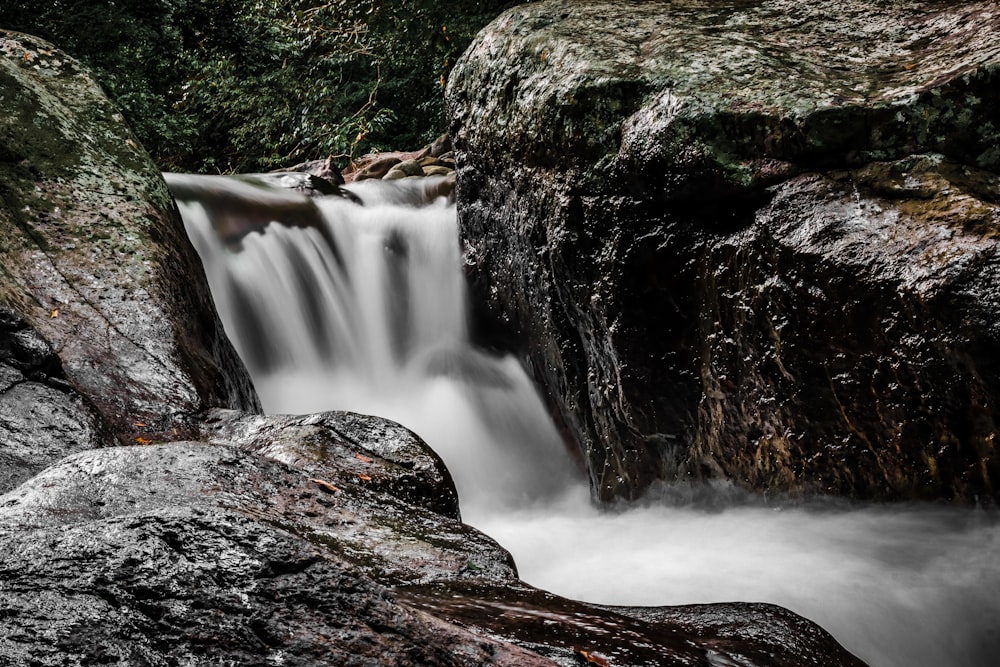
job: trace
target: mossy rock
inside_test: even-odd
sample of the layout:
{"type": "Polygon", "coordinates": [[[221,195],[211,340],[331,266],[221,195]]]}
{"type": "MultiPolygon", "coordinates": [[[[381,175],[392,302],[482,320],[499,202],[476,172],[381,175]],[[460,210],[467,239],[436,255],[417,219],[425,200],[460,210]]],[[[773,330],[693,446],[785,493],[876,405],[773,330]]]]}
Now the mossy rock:
{"type": "Polygon", "coordinates": [[[200,262],[185,235],[179,216],[160,174],[121,117],[81,65],[44,41],[22,34],[0,30],[0,103],[6,111],[0,119],[0,266],[0,300],[15,311],[58,355],[67,383],[93,405],[123,441],[171,436],[186,429],[190,417],[212,406],[256,409],[258,404],[248,376],[223,333],[212,304],[200,262]]]}

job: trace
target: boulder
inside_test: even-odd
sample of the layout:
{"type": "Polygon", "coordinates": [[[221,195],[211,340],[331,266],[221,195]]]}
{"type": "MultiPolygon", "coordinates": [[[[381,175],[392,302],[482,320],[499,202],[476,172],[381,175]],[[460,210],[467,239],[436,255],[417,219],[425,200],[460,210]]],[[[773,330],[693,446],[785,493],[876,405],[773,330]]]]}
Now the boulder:
{"type": "Polygon", "coordinates": [[[353,159],[340,175],[340,183],[376,179],[396,180],[410,176],[433,176],[446,175],[454,169],[454,162],[451,158],[452,145],[448,134],[443,134],[420,150],[407,152],[388,152],[367,154],[353,159]],[[427,167],[448,167],[448,172],[437,170],[428,171],[427,167]],[[417,166],[425,168],[417,170],[417,166]]]}
{"type": "Polygon", "coordinates": [[[417,160],[404,160],[391,167],[382,178],[385,180],[392,180],[414,176],[419,177],[425,175],[423,169],[417,160]]]}
{"type": "Polygon", "coordinates": [[[333,413],[303,417],[266,417],[214,410],[206,421],[205,441],[104,448],[70,455],[0,498],[0,539],[4,635],[0,642],[0,659],[6,664],[60,665],[123,661],[157,665],[217,663],[268,664],[279,659],[289,664],[500,665],[569,665],[585,656],[614,656],[617,665],[674,664],[711,665],[749,655],[760,665],[825,664],[851,667],[862,665],[819,627],[784,610],[764,605],[739,605],[740,615],[765,632],[752,637],[727,605],[668,609],[607,609],[559,598],[519,583],[510,556],[491,539],[436,509],[456,493],[438,459],[411,432],[377,418],[333,413]]]}
{"type": "Polygon", "coordinates": [[[444,165],[432,165],[423,167],[423,174],[426,176],[444,176],[446,177],[453,173],[454,170],[444,165]]]}
{"type": "Polygon", "coordinates": [[[423,531],[432,512],[410,507],[403,517],[380,504],[391,499],[365,488],[361,479],[339,492],[298,469],[231,445],[178,442],[160,445],[115,447],[83,452],[52,466],[0,500],[3,589],[4,636],[0,643],[3,664],[49,665],[139,662],[154,665],[234,663],[453,665],[542,665],[551,663],[517,647],[481,637],[395,602],[387,583],[415,577],[422,581],[457,573],[500,569],[510,577],[509,557],[492,542],[454,520],[450,524],[457,533],[417,537],[394,521],[423,531]],[[477,540],[487,546],[481,569],[463,546],[477,540]]]}
{"type": "Polygon", "coordinates": [[[766,493],[821,493],[883,499],[918,498],[995,502],[1000,488],[1000,462],[994,440],[1000,410],[1000,308],[993,290],[1000,251],[994,230],[1000,217],[1000,122],[1000,9],[992,2],[876,4],[857,2],[734,1],[709,3],[544,1],[511,9],[483,31],[455,67],[447,93],[459,173],[457,196],[480,341],[519,352],[541,387],[569,445],[583,451],[599,498],[636,497],[654,481],[723,478],[766,493]]]}
{"type": "Polygon", "coordinates": [[[399,154],[393,153],[385,155],[375,156],[362,167],[352,173],[352,180],[363,180],[375,178],[383,178],[390,169],[404,160],[399,154]]]}
{"type": "Polygon", "coordinates": [[[430,156],[437,158],[439,158],[452,150],[452,145],[450,137],[446,132],[437,138],[429,145],[428,151],[430,156]]]}
{"type": "Polygon", "coordinates": [[[67,453],[114,444],[116,437],[92,403],[68,383],[60,361],[47,342],[14,311],[0,303],[0,493],[7,491],[67,453]]]}
{"type": "MultiPolygon", "coordinates": [[[[25,35],[0,30],[0,100],[5,111],[0,121],[0,263],[0,302],[25,336],[41,341],[59,357],[59,371],[47,374],[62,381],[65,401],[76,406],[79,424],[105,424],[118,442],[177,436],[191,429],[190,419],[206,408],[218,406],[258,409],[257,399],[246,372],[220,327],[197,255],[186,238],[176,208],[159,173],[120,116],[82,67],[47,43],[25,35]]],[[[12,400],[6,391],[0,403],[12,400]]]]}

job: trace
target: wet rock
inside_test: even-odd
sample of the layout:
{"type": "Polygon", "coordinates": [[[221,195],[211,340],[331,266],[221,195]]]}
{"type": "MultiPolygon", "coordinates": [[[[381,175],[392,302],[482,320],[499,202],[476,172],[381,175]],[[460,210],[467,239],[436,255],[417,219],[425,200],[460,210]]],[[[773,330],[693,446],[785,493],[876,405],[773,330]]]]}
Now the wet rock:
{"type": "Polygon", "coordinates": [[[521,353],[544,392],[568,442],[584,451],[597,495],[636,497],[655,479],[727,478],[750,489],[782,493],[822,492],[865,498],[952,498],[972,502],[998,498],[1000,466],[992,436],[998,419],[1000,309],[987,284],[993,281],[1000,159],[997,124],[1000,10],[986,2],[895,5],[759,0],[708,4],[572,2],[531,3],[508,11],[480,35],[451,74],[448,97],[459,168],[457,199],[481,342],[521,353]]]}
{"type": "MultiPolygon", "coordinates": [[[[817,627],[776,607],[753,621],[773,640],[718,629],[731,615],[698,616],[709,630],[688,633],[667,611],[659,620],[655,610],[619,612],[558,598],[518,583],[509,555],[489,538],[451,518],[431,511],[432,497],[411,505],[412,491],[383,481],[395,473],[403,483],[415,470],[430,473],[436,459],[416,437],[383,420],[335,413],[305,417],[264,417],[217,410],[206,425],[213,443],[183,442],[92,450],[69,456],[0,498],[0,570],[4,583],[0,596],[7,631],[0,645],[0,657],[5,663],[50,665],[124,658],[165,665],[192,660],[262,664],[279,656],[296,664],[531,665],[566,664],[588,654],[611,656],[618,665],[643,665],[670,659],[678,664],[709,665],[741,655],[761,655],[760,665],[796,664],[790,656],[835,665],[860,664],[817,627]],[[803,652],[803,640],[769,631],[794,625],[814,639],[803,652]]],[[[439,468],[431,487],[455,494],[439,468]]],[[[756,614],[757,605],[745,605],[744,617],[756,614]]]]}
{"type": "Polygon", "coordinates": [[[390,180],[412,176],[425,176],[424,171],[418,160],[406,160],[394,165],[383,177],[384,180],[390,180]]]}
{"type": "Polygon", "coordinates": [[[391,168],[403,161],[401,157],[395,154],[391,154],[377,157],[369,162],[355,173],[353,180],[364,180],[374,178],[381,179],[388,173],[391,168]]]}
{"type": "Polygon", "coordinates": [[[502,665],[550,664],[525,650],[482,637],[393,602],[391,592],[365,578],[318,546],[232,510],[219,508],[169,507],[76,525],[0,536],[6,557],[3,561],[5,626],[11,629],[0,643],[0,653],[7,664],[61,665],[127,661],[155,665],[230,662],[241,664],[265,664],[276,661],[295,664],[502,665]]]}
{"type": "Polygon", "coordinates": [[[418,161],[428,155],[430,148],[426,147],[418,151],[402,152],[388,152],[368,154],[352,160],[350,164],[341,172],[347,183],[358,180],[381,179],[393,167],[401,162],[414,160],[418,161]]]}
{"type": "Polygon", "coordinates": [[[186,430],[191,416],[210,406],[254,408],[257,404],[248,376],[219,326],[197,256],[186,238],[175,207],[158,172],[118,114],[80,65],[42,40],[0,30],[0,99],[6,112],[0,120],[0,136],[6,148],[0,164],[0,263],[4,268],[0,300],[58,355],[66,382],[89,401],[125,442],[139,433],[160,434],[186,430]]]}
{"type": "Polygon", "coordinates": [[[532,166],[573,168],[586,190],[627,188],[637,194],[669,198],[743,192],[805,169],[896,158],[929,149],[981,168],[1000,166],[1000,128],[987,120],[996,102],[996,7],[988,2],[884,8],[865,3],[814,2],[806,6],[786,0],[676,5],[630,3],[626,12],[619,3],[584,1],[557,8],[557,3],[536,3],[507,13],[485,30],[467,52],[450,86],[451,109],[464,134],[455,138],[458,146],[473,141],[480,150],[517,148],[518,159],[532,166]]]}
{"type": "Polygon", "coordinates": [[[431,143],[428,148],[429,155],[432,157],[439,158],[452,150],[452,142],[449,134],[445,133],[440,136],[431,143]]]}
{"type": "Polygon", "coordinates": [[[332,159],[328,157],[324,159],[309,161],[297,164],[280,171],[287,172],[301,172],[326,181],[327,184],[336,186],[344,184],[344,179],[340,172],[334,165],[332,159]]]}
{"type": "Polygon", "coordinates": [[[1000,198],[979,191],[977,185],[996,176],[931,155],[849,170],[799,176],[775,188],[773,201],[758,213],[753,227],[739,236],[706,244],[700,266],[711,282],[697,293],[714,315],[702,319],[703,395],[698,407],[695,458],[727,475],[737,473],[756,487],[796,488],[873,497],[996,499],[1000,474],[993,440],[999,418],[993,403],[1000,387],[996,358],[1000,348],[1000,306],[990,287],[998,278],[994,267],[1000,252],[993,230],[1000,219],[1000,198]]]}
{"type": "Polygon", "coordinates": [[[426,176],[448,176],[453,173],[454,169],[441,165],[432,165],[423,167],[423,174],[426,176]]]}
{"type": "MultiPolygon", "coordinates": [[[[87,451],[64,460],[0,499],[3,589],[0,593],[7,629],[0,653],[6,664],[63,664],[67,661],[95,661],[104,656],[129,656],[153,664],[176,664],[191,659],[258,664],[280,655],[299,664],[544,664],[540,659],[515,647],[479,637],[396,603],[387,583],[467,576],[512,577],[508,555],[492,541],[456,521],[398,502],[359,479],[342,482],[338,490],[312,476],[321,472],[293,467],[237,446],[182,442],[142,447],[119,447],[87,451]],[[72,581],[72,598],[59,593],[72,581]],[[466,547],[480,542],[481,553],[466,547]]],[[[304,444],[299,455],[308,455],[310,444],[304,444]]]]}
{"type": "Polygon", "coordinates": [[[779,607],[763,604],[729,604],[650,608],[602,607],[565,599],[519,584],[505,586],[503,590],[487,583],[466,580],[400,587],[397,597],[409,605],[470,628],[515,642],[561,664],[654,665],[800,665],[817,664],[862,667],[862,662],[843,650],[830,635],[814,624],[779,607]]]}
{"type": "Polygon", "coordinates": [[[238,442],[240,446],[313,473],[336,485],[357,484],[363,479],[365,488],[380,490],[430,511],[458,520],[459,516],[458,498],[451,477],[440,458],[410,431],[395,423],[381,418],[338,412],[301,416],[257,416],[235,411],[215,410],[208,414],[203,424],[203,435],[208,442],[238,442]]]}
{"type": "MultiPolygon", "coordinates": [[[[384,471],[384,463],[354,457],[365,450],[344,439],[363,435],[365,430],[347,430],[335,436],[295,426],[283,434],[283,418],[256,418],[254,426],[277,436],[264,446],[257,433],[225,442],[217,438],[212,445],[196,442],[91,450],[64,459],[4,496],[0,508],[7,532],[76,524],[180,506],[232,508],[256,520],[280,527],[352,564],[359,573],[386,583],[421,583],[468,576],[501,580],[513,579],[515,572],[509,555],[492,540],[454,519],[440,515],[427,507],[410,503],[405,497],[413,475],[399,474],[393,485],[387,481],[394,471],[384,471]],[[304,464],[300,468],[260,453],[261,449],[304,464]],[[355,454],[341,451],[354,446],[355,454]]],[[[357,415],[353,420],[371,433],[371,425],[357,415]]],[[[346,417],[330,414],[325,421],[335,422],[346,417]]],[[[448,479],[446,491],[454,498],[454,488],[448,479]]],[[[433,499],[424,497],[423,505],[433,505],[433,499]]],[[[416,440],[423,453],[427,448],[416,440]]]]}
{"type": "Polygon", "coordinates": [[[610,611],[647,622],[670,624],[682,632],[704,637],[717,653],[713,657],[736,653],[756,664],[777,664],[798,665],[814,663],[814,656],[837,652],[829,635],[815,624],[774,605],[755,603],[719,603],[700,605],[687,605],[680,607],[603,607],[610,611]],[[754,628],[768,627],[768,635],[762,638],[754,628]]]}
{"type": "Polygon", "coordinates": [[[391,152],[368,154],[355,159],[342,171],[342,178],[348,182],[378,179],[396,180],[413,176],[435,176],[446,175],[455,169],[450,136],[446,133],[418,151],[404,152],[391,152]],[[427,167],[448,167],[448,172],[437,170],[428,173],[427,167]],[[416,166],[423,167],[421,171],[416,166]]]}
{"type": "Polygon", "coordinates": [[[91,404],[66,381],[59,359],[40,335],[28,326],[18,314],[0,304],[0,493],[7,491],[51,463],[72,452],[114,444],[115,436],[91,404]]]}

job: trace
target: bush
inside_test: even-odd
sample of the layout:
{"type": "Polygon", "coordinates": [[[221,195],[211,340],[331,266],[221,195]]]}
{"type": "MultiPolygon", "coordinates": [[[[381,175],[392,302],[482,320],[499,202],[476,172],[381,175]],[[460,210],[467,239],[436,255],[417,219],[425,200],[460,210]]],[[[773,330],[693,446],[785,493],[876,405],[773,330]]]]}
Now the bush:
{"type": "Polygon", "coordinates": [[[90,67],[158,163],[165,170],[240,172],[263,170],[330,155],[344,163],[352,156],[375,149],[415,149],[444,130],[443,85],[454,62],[479,29],[514,2],[336,0],[91,0],[4,0],[0,13],[0,26],[33,34],[49,40],[90,67]]]}

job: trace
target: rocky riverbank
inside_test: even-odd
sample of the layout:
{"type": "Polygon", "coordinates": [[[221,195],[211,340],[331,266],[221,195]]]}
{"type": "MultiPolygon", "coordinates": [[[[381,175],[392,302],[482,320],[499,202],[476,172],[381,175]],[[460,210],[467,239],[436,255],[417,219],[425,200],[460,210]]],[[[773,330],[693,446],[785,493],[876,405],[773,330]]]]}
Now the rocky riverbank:
{"type": "Polygon", "coordinates": [[[297,417],[260,415],[257,397],[212,308],[205,277],[160,175],[86,71],[52,45],[23,34],[0,31],[0,97],[7,112],[0,120],[0,553],[0,662],[6,665],[129,664],[160,665],[487,665],[655,664],[712,665],[750,659],[760,665],[859,665],[825,631],[789,612],[759,604],[653,610],[605,609],[559,598],[523,585],[508,554],[491,539],[460,522],[455,487],[437,455],[404,427],[377,418],[336,412],[297,417]]]}

